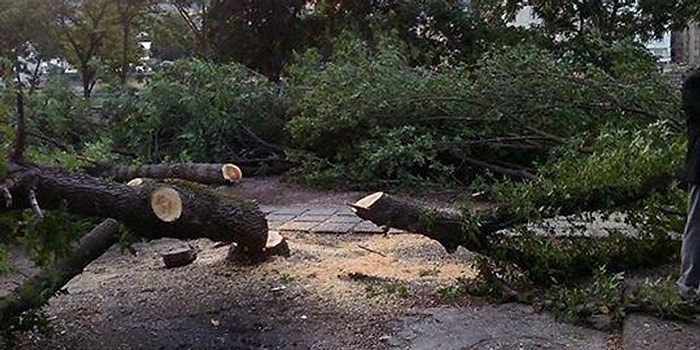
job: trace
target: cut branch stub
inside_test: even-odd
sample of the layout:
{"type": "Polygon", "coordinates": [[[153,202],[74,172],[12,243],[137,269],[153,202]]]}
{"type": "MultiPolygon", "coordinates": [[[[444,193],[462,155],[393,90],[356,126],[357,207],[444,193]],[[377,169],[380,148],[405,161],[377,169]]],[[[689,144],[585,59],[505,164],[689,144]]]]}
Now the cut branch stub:
{"type": "Polygon", "coordinates": [[[230,182],[238,181],[238,180],[242,179],[243,176],[242,171],[239,167],[233,164],[222,164],[221,169],[222,177],[226,180],[230,182]]]}
{"type": "Polygon", "coordinates": [[[152,192],[150,203],[154,214],[161,220],[165,222],[172,222],[180,218],[183,207],[180,195],[176,190],[170,187],[161,187],[152,192]]]}
{"type": "Polygon", "coordinates": [[[3,185],[1,186],[0,187],[0,192],[2,192],[5,203],[5,207],[7,208],[11,208],[12,206],[12,196],[10,192],[7,187],[8,186],[3,185]]]}
{"type": "Polygon", "coordinates": [[[144,180],[140,178],[135,178],[127,182],[127,186],[133,187],[137,187],[143,184],[144,182],[144,180]]]}

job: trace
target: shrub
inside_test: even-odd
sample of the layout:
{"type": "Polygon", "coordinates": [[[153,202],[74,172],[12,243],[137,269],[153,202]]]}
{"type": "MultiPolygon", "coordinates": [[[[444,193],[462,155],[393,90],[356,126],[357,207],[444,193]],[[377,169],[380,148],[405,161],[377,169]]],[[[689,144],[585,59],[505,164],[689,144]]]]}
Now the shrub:
{"type": "Polygon", "coordinates": [[[281,142],[285,141],[284,125],[286,121],[286,109],[283,97],[277,87],[265,78],[237,64],[220,65],[198,60],[176,61],[173,67],[157,74],[146,84],[145,88],[132,96],[124,95],[106,102],[108,108],[116,109],[116,114],[121,116],[113,133],[117,147],[125,148],[147,161],[158,162],[173,159],[207,162],[235,160],[241,157],[263,156],[279,151],[262,140],[281,142]]]}

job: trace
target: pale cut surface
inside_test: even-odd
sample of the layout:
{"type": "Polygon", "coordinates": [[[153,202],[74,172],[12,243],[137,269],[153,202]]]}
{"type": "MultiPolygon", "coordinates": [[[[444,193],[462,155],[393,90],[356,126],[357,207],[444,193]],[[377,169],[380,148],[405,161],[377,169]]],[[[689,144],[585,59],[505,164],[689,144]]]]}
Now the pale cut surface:
{"type": "Polygon", "coordinates": [[[143,179],[139,178],[135,178],[129,181],[128,181],[126,185],[132,187],[137,187],[144,183],[143,179]]]}
{"type": "Polygon", "coordinates": [[[366,209],[370,208],[372,205],[384,195],[384,192],[376,192],[374,193],[362,198],[353,204],[352,207],[358,207],[366,209]]]}
{"type": "Polygon", "coordinates": [[[155,215],[161,220],[165,222],[172,222],[180,218],[182,211],[182,201],[179,194],[175,189],[168,187],[161,187],[154,191],[151,196],[151,207],[155,215]]]}
{"type": "Polygon", "coordinates": [[[242,171],[238,166],[228,163],[230,164],[224,164],[221,169],[222,175],[223,178],[231,182],[241,180],[243,175],[242,171]]]}

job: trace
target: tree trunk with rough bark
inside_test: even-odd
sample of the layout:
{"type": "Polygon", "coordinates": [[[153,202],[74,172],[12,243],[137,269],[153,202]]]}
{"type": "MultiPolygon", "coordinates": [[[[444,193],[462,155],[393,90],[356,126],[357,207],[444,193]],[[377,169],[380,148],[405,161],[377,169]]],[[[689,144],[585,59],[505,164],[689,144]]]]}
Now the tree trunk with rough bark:
{"type": "Polygon", "coordinates": [[[198,163],[178,163],[176,164],[162,164],[146,165],[137,167],[119,166],[111,166],[100,168],[91,169],[87,172],[94,176],[99,176],[106,177],[119,182],[125,182],[135,178],[170,179],[179,179],[186,180],[203,184],[230,184],[242,179],[242,171],[238,166],[228,163],[220,164],[198,163]]]}
{"type": "Polygon", "coordinates": [[[144,180],[133,186],[103,180],[80,173],[73,173],[62,170],[28,166],[10,163],[9,174],[12,184],[8,188],[13,203],[7,203],[7,199],[0,200],[3,211],[38,207],[50,209],[64,205],[69,212],[89,216],[114,218],[142,237],[153,239],[167,237],[182,239],[208,238],[214,241],[234,242],[252,255],[263,254],[268,237],[268,228],[265,216],[255,203],[235,196],[218,194],[205,186],[184,181],[157,182],[152,180],[144,180]],[[163,214],[162,210],[176,210],[163,214]]]}
{"type": "MultiPolygon", "coordinates": [[[[354,203],[347,203],[356,215],[379,226],[389,227],[424,235],[439,242],[448,252],[453,252],[460,246],[470,251],[513,263],[524,269],[541,264],[541,257],[538,251],[522,246],[527,241],[522,237],[505,234],[502,230],[528,223],[529,218],[520,216],[505,207],[480,213],[465,214],[426,208],[409,201],[398,199],[381,191],[367,196],[354,203]]],[[[580,196],[570,195],[561,198],[553,195],[535,199],[535,207],[542,208],[541,214],[543,218],[571,215],[581,211],[593,211],[624,206],[652,195],[659,189],[665,188],[673,182],[673,176],[665,174],[648,178],[636,189],[608,188],[598,188],[580,196]],[[614,199],[605,195],[611,193],[618,194],[614,199]]],[[[661,252],[676,251],[681,248],[678,238],[669,236],[665,239],[657,239],[646,241],[642,238],[627,236],[620,241],[612,252],[606,251],[603,245],[599,244],[605,238],[581,236],[555,236],[548,244],[555,244],[565,251],[575,252],[576,245],[590,243],[589,262],[600,256],[608,257],[607,265],[612,269],[618,269],[643,261],[638,265],[650,264],[654,257],[665,256],[661,252]]],[[[571,266],[573,261],[564,259],[556,262],[551,262],[549,266],[552,276],[563,273],[581,275],[591,274],[596,266],[571,266]]],[[[560,276],[564,278],[570,278],[575,276],[560,276]]]]}

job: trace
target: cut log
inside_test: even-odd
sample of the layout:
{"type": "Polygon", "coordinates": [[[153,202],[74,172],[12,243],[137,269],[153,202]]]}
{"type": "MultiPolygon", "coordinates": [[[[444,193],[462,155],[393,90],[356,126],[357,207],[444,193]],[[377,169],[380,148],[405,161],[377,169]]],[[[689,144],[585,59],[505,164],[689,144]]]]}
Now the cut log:
{"type": "Polygon", "coordinates": [[[187,244],[187,245],[170,249],[166,251],[161,254],[162,259],[166,268],[171,268],[184,266],[189,264],[196,260],[197,254],[195,250],[191,245],[187,244]]]}
{"type": "MultiPolygon", "coordinates": [[[[501,231],[528,222],[528,218],[520,216],[505,207],[494,210],[468,215],[426,208],[411,202],[399,199],[382,192],[378,192],[369,195],[352,204],[348,204],[356,215],[377,225],[394,228],[424,235],[437,241],[449,252],[454,252],[460,245],[471,251],[513,263],[524,269],[542,264],[541,256],[531,247],[522,244],[527,242],[521,237],[507,235],[501,231]]],[[[547,263],[552,278],[572,278],[593,273],[595,266],[578,262],[592,260],[603,255],[610,270],[619,270],[635,264],[639,267],[660,263],[658,256],[670,256],[662,253],[681,249],[679,240],[670,236],[666,239],[655,239],[648,241],[635,237],[625,237],[620,240],[613,251],[606,251],[599,238],[575,236],[555,237],[549,244],[555,244],[571,254],[562,253],[569,258],[547,263]],[[589,257],[579,256],[581,244],[590,247],[589,257]]],[[[658,189],[664,188],[672,184],[673,176],[655,176],[648,179],[638,189],[601,188],[590,191],[581,197],[572,195],[562,198],[551,195],[535,200],[536,207],[542,208],[540,214],[543,218],[572,215],[579,211],[592,211],[624,206],[651,195],[658,189]],[[615,194],[614,198],[603,194],[615,194]]]]}
{"type": "MultiPolygon", "coordinates": [[[[493,233],[529,222],[529,218],[518,214],[505,206],[481,213],[476,213],[466,217],[461,214],[425,208],[411,202],[399,199],[382,192],[378,192],[369,195],[352,204],[348,204],[356,215],[377,225],[389,227],[425,235],[438,241],[447,251],[452,252],[460,245],[477,252],[488,248],[492,243],[493,233]]],[[[673,183],[674,177],[670,174],[657,174],[646,179],[636,188],[605,187],[593,189],[581,195],[567,194],[560,195],[548,194],[535,198],[533,207],[541,208],[539,215],[543,218],[571,215],[583,211],[593,211],[625,206],[653,195],[656,191],[666,189],[673,183]]]]}
{"type": "Polygon", "coordinates": [[[220,185],[231,184],[241,179],[243,174],[240,168],[236,165],[228,163],[221,164],[197,163],[179,163],[175,164],[158,164],[135,167],[121,166],[112,166],[93,169],[89,169],[88,173],[95,176],[100,176],[110,178],[115,181],[124,182],[136,178],[167,179],[181,179],[204,184],[220,185]]]}
{"type": "Polygon", "coordinates": [[[107,251],[112,245],[118,242],[119,223],[112,219],[107,219],[97,226],[78,241],[74,246],[70,254],[45,268],[38,274],[25,281],[13,291],[0,299],[0,327],[9,324],[24,312],[42,306],[71,279],[81,273],[87,265],[107,251]]]}
{"type": "Polygon", "coordinates": [[[464,244],[461,240],[463,219],[460,214],[419,207],[413,203],[395,198],[383,192],[376,192],[365,197],[353,204],[348,204],[355,213],[361,218],[370,221],[379,226],[398,228],[410,232],[420,233],[437,241],[449,252],[454,252],[458,246],[464,244]]]}
{"type": "Polygon", "coordinates": [[[72,213],[96,217],[111,217],[121,222],[138,235],[148,239],[169,237],[183,240],[201,238],[222,242],[235,242],[246,249],[249,254],[263,254],[268,237],[267,219],[256,203],[235,196],[219,194],[208,187],[184,181],[158,182],[146,179],[130,182],[130,186],[64,170],[33,167],[12,163],[9,170],[12,185],[8,187],[13,199],[9,210],[31,208],[28,198],[31,189],[35,190],[37,202],[46,210],[63,206],[72,213]]]}

